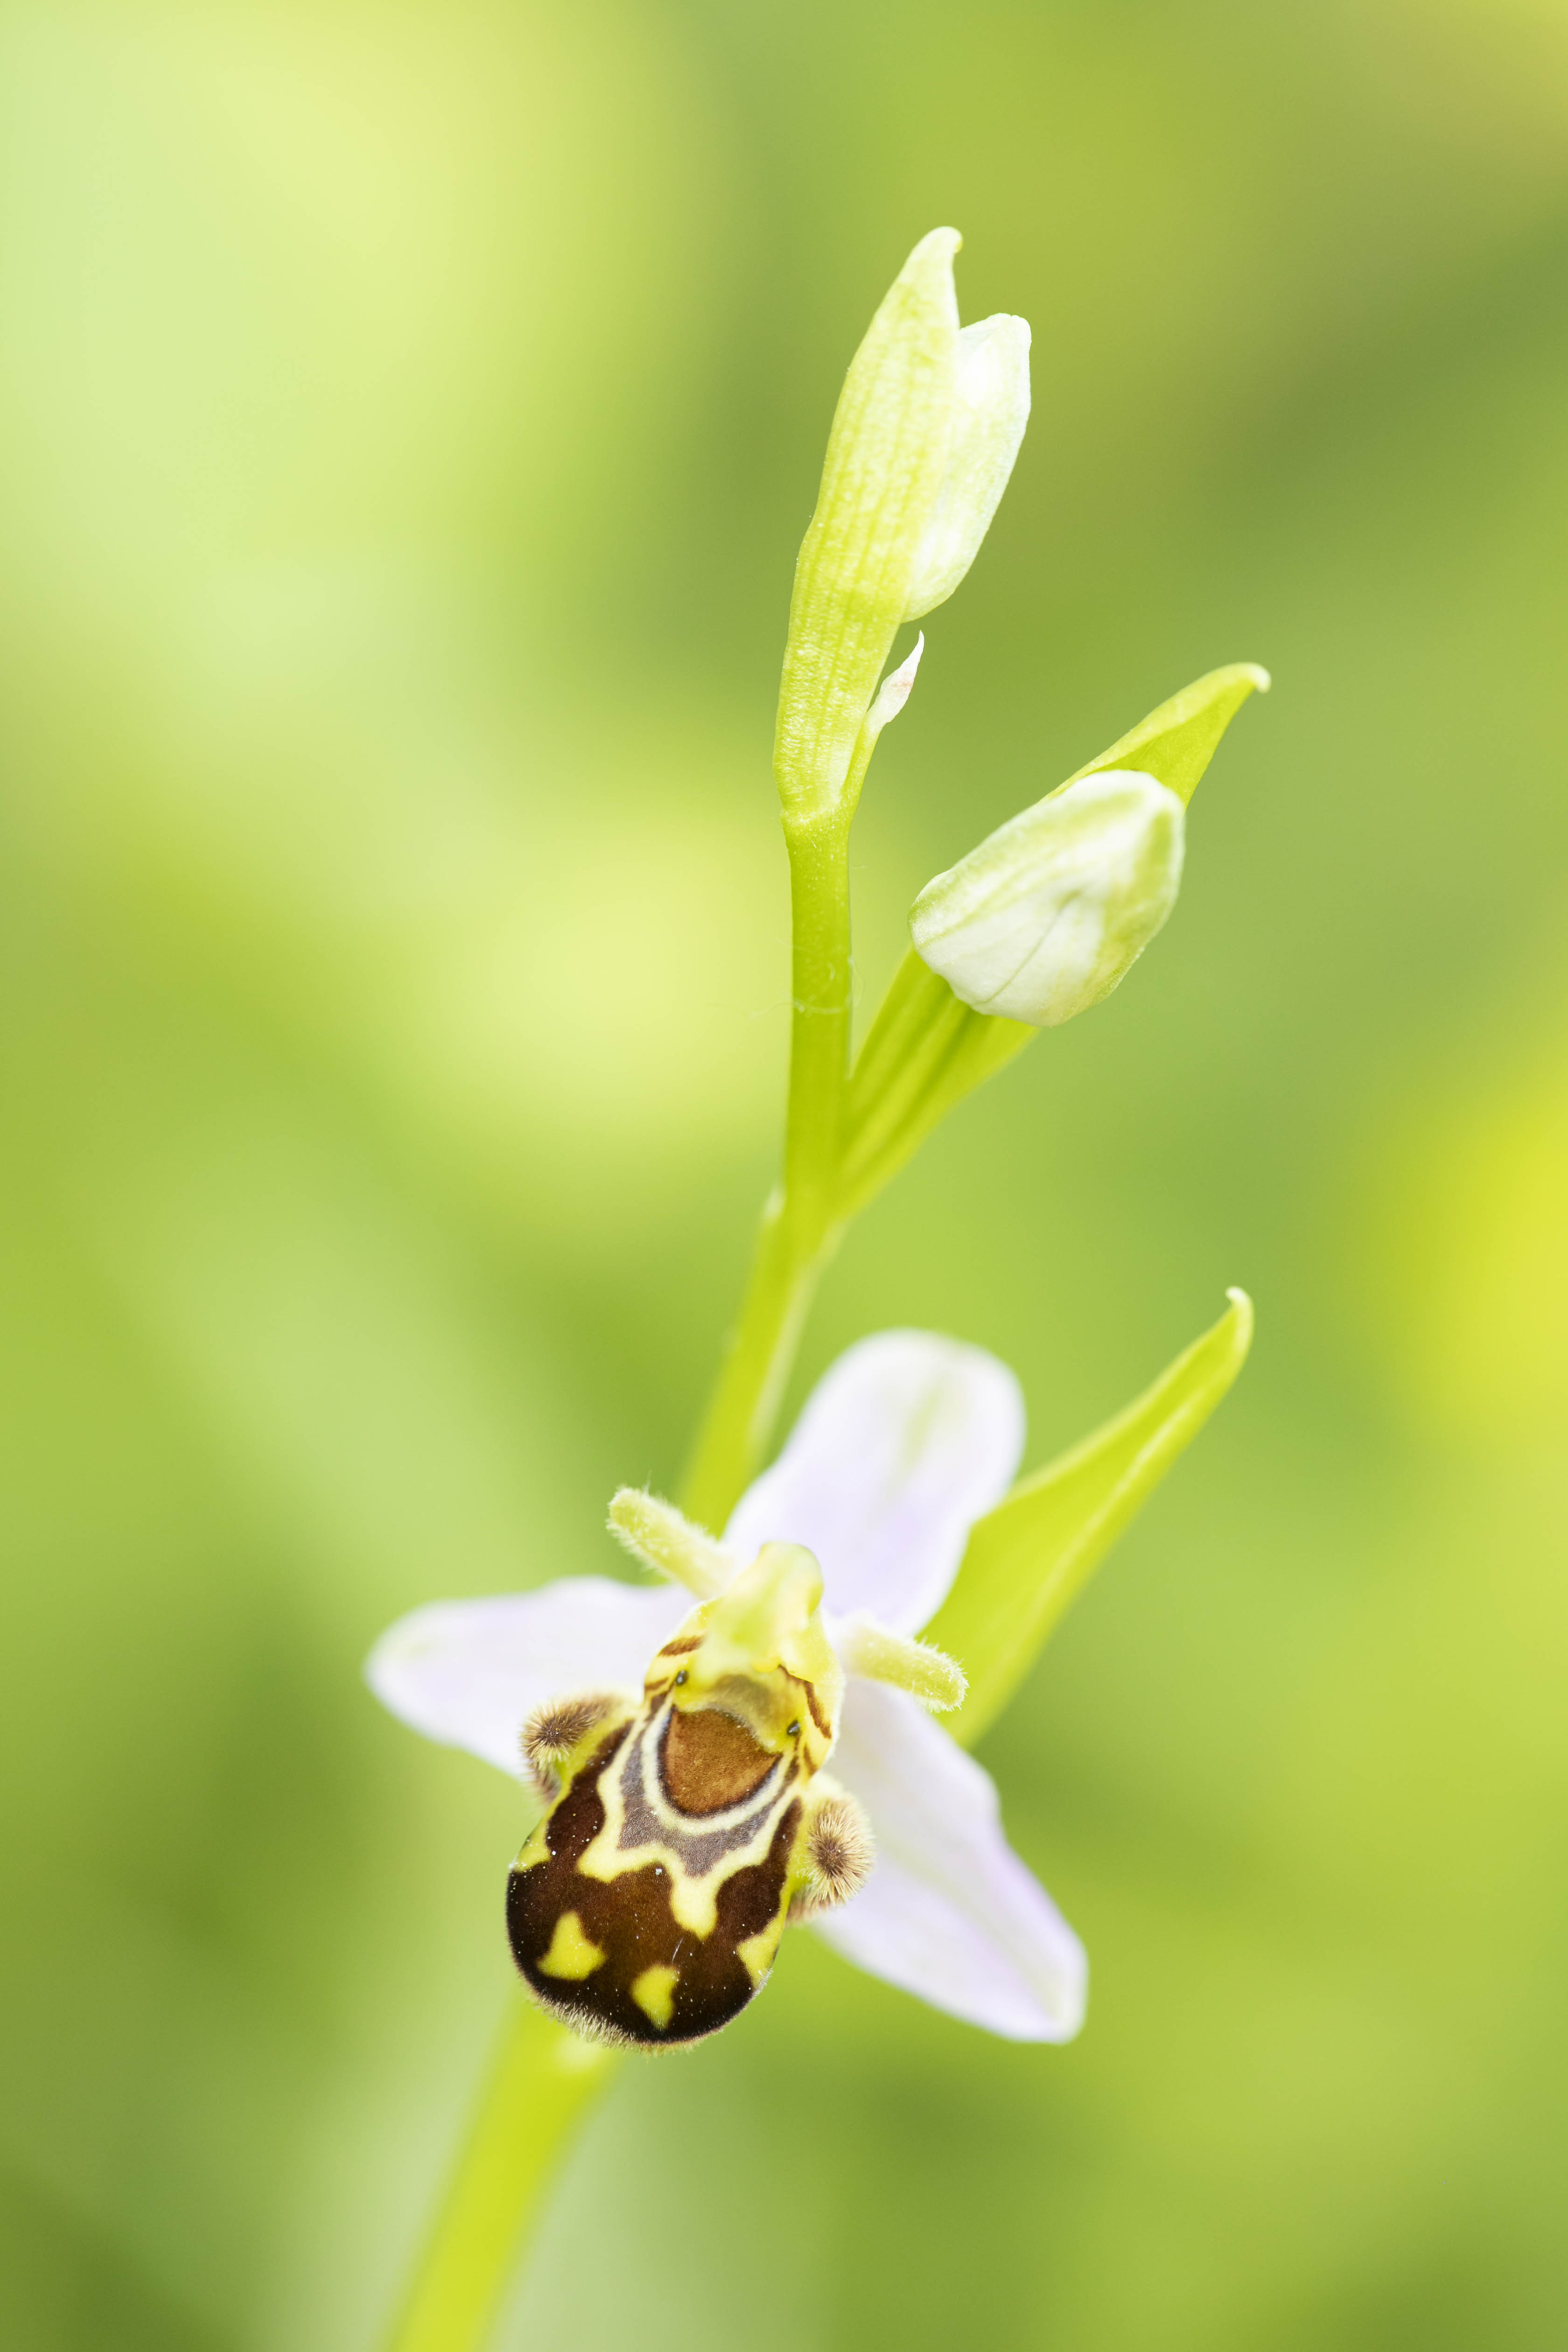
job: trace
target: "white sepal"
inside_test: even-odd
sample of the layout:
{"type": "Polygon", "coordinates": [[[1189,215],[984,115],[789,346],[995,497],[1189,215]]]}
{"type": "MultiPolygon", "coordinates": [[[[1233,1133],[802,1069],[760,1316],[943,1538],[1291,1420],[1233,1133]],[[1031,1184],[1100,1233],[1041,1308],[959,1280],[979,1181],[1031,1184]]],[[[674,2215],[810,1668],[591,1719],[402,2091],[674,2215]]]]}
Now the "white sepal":
{"type": "Polygon", "coordinates": [[[767,1541],[784,1540],[809,1548],[822,1567],[827,1610],[837,1618],[864,1611],[895,1633],[918,1633],[944,1599],[963,1556],[970,1527],[1008,1491],[1022,1453],[1025,1424],[1021,1393],[1012,1371],[985,1351],[931,1333],[891,1330],[860,1341],[839,1358],[813,1391],[781,1455],[743,1496],[724,1533],[725,1549],[749,1559],[767,1541]]]}
{"type": "Polygon", "coordinates": [[[529,1777],[521,1742],[524,1721],[544,1702],[584,1690],[640,1693],[649,1661],[690,1608],[689,1597],[671,1585],[641,1590],[596,1577],[568,1578],[522,1595],[443,1601],[423,1607],[399,1620],[380,1637],[365,1665],[365,1677],[373,1692],[390,1711],[429,1738],[465,1749],[521,1780],[529,1777]]]}
{"type": "Polygon", "coordinates": [[[1137,770],[1095,773],[1051,795],[1003,825],[953,867],[928,883],[910,909],[910,929],[917,953],[972,1009],[1042,1026],[1058,1025],[1108,996],[1168,917],[1179,889],[1184,841],[1184,808],[1175,793],[1137,770]]]}
{"type": "Polygon", "coordinates": [[[876,1841],[876,1860],[868,1884],[844,1906],[811,1924],[843,1957],[950,2013],[1009,2039],[1058,2042],[1071,2038],[1082,2025],[1088,1966],[1080,1942],[1003,1834],[995,1789],[988,1774],[904,1693],[858,1680],[849,1685],[833,1772],[863,1806],[876,1841]]]}
{"type": "Polygon", "coordinates": [[[1010,477],[1030,414],[1029,327],[1022,318],[998,313],[959,331],[956,390],[947,465],[940,494],[922,532],[904,614],[905,621],[921,618],[952,595],[973,563],[1010,477]]]}

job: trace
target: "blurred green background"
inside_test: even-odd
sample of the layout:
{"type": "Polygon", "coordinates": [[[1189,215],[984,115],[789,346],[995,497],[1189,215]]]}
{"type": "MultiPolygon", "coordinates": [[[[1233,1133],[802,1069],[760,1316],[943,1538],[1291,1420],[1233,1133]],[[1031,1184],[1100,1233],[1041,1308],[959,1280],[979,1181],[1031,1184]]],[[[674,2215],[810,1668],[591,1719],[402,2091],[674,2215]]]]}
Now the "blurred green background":
{"type": "Polygon", "coordinates": [[[524,1816],[519,1791],[381,1717],[356,1678],[371,1636],[412,1603],[614,1565],[599,1525],[615,1482],[674,1481],[772,1165],[783,1066],[786,907],[767,754],[790,577],[842,368],[907,247],[941,220],[963,227],[962,305],[1033,320],[1036,420],[999,520],[879,760],[857,836],[863,996],[874,1005],[919,884],[1202,669],[1243,657],[1272,667],[1199,793],[1177,919],[1113,1002],[1044,1041],[948,1127],[857,1231],[822,1295],[795,1391],[860,1332],[915,1321],[996,1348],[1024,1377],[1037,1462],[1128,1399],[1246,1283],[1260,1309],[1253,1364],[985,1744],[1014,1833],[1090,1948],[1089,2027],[1066,2052],[993,2042],[794,1940],[763,2002],[713,2046],[628,2070],[575,2151],[509,2324],[508,2342],[820,2352],[887,2344],[1071,2352],[1525,2352],[1562,2342],[1568,1947],[1568,799],[1563,793],[1568,451],[1568,16],[1556,0],[904,2],[11,2],[0,11],[4,806],[0,820],[0,1499],[5,1549],[0,2306],[17,2352],[369,2352],[385,2318],[510,1990],[499,1891],[524,1816]]]}

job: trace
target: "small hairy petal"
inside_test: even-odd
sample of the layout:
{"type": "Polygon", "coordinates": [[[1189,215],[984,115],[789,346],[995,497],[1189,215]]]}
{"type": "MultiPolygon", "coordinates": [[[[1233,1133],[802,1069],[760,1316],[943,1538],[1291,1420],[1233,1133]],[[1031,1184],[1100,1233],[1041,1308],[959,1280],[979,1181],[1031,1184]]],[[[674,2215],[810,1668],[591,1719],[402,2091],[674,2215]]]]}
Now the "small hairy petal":
{"type": "Polygon", "coordinates": [[[835,1644],[847,1673],[904,1690],[931,1710],[943,1712],[963,1705],[968,1685],[963,1669],[943,1652],[926,1643],[892,1633],[862,1615],[836,1629],[835,1644]]]}
{"type": "Polygon", "coordinates": [[[704,1529],[686,1518],[676,1507],[645,1490],[622,1487],[612,1499],[608,1517],[609,1531],[635,1558],[682,1585],[700,1601],[710,1600],[726,1588],[740,1563],[704,1529]]]}
{"type": "Polygon", "coordinates": [[[432,1603],[398,1621],[377,1641],[364,1669],[371,1689],[390,1711],[428,1738],[471,1751],[515,1778],[528,1776],[521,1744],[521,1726],[535,1709],[561,1694],[589,1689],[640,1694],[647,1663],[688,1612],[689,1597],[670,1586],[640,1590],[597,1577],[568,1578],[526,1594],[432,1603]]]}
{"type": "Polygon", "coordinates": [[[827,1606],[838,1617],[864,1610],[893,1632],[915,1633],[935,1612],[956,1574],[971,1523],[994,1505],[1013,1483],[1024,1442],[1024,1410],[1017,1382],[1008,1369],[984,1350],[931,1333],[891,1330],[861,1341],[840,1357],[814,1390],[779,1459],[743,1496],[725,1532],[726,1546],[744,1558],[773,1539],[808,1547],[821,1564],[827,1606]]]}
{"type": "Polygon", "coordinates": [[[872,1684],[850,1684],[833,1772],[863,1804],[876,1841],[877,1863],[863,1891],[815,1926],[843,1957],[937,2007],[1009,2039],[1060,2042],[1077,2033],[1083,2017],[1088,1969],[1080,1942],[1004,1836],[994,1787],[988,1775],[904,1694],[872,1684]]]}

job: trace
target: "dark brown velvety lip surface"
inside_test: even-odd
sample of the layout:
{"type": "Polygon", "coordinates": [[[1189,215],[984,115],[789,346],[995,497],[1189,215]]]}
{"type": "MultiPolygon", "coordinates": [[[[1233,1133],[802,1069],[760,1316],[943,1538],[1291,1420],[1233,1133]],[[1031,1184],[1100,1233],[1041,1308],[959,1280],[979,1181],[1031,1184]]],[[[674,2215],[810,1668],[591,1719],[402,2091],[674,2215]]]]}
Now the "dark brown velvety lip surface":
{"type": "Polygon", "coordinates": [[[670,1907],[671,1879],[664,1864],[653,1863],[606,1882],[581,1874],[576,1864],[605,1822],[597,1781],[628,1735],[625,1726],[605,1741],[574,1780],[546,1823],[547,1859],[510,1873],[507,1901],[508,1927],[515,1963],[535,1992],[555,2012],[591,2030],[598,2024],[642,2044],[662,2045],[701,2038],[731,2021],[756,1990],[737,1948],[777,1917],[800,1811],[798,1799],[784,1809],[763,1861],[738,1870],[719,1891],[715,1928],[700,1939],[679,1925],[670,1907]],[[579,1983],[545,1976],[539,1968],[561,1919],[574,1912],[584,1936],[605,1953],[605,1960],[579,1983]],[[656,1964],[677,1970],[668,2027],[659,2031],[631,1996],[632,1983],[656,1964]]]}

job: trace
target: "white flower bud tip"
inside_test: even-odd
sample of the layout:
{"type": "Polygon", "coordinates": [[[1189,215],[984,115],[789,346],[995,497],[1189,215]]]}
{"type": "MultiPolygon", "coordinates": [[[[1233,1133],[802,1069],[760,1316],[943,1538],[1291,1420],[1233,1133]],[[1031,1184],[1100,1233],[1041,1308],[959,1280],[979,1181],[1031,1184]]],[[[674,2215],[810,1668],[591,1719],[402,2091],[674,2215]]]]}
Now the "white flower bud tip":
{"type": "Polygon", "coordinates": [[[952,869],[935,877],[918,897],[910,914],[911,940],[921,958],[972,1009],[1042,1026],[1057,1025],[1107,996],[1166,919],[1180,887],[1185,813],[1179,796],[1147,773],[1125,769],[1095,773],[1051,795],[1001,827],[952,869]]]}
{"type": "Polygon", "coordinates": [[[921,534],[904,613],[906,621],[920,618],[950,597],[972,566],[1010,477],[1030,413],[1029,351],[1031,331],[1023,318],[998,314],[962,329],[957,338],[957,374],[947,463],[940,492],[921,534]]]}

